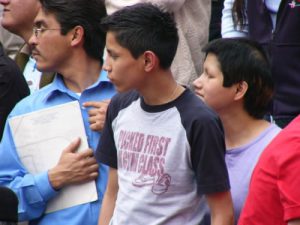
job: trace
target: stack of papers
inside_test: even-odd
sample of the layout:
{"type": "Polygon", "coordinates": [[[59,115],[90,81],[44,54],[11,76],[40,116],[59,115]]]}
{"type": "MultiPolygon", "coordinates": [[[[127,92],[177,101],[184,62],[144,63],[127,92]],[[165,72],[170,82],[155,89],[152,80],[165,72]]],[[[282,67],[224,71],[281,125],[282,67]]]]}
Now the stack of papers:
{"type": "MultiPolygon", "coordinates": [[[[88,145],[79,103],[76,101],[44,109],[30,113],[14,117],[9,120],[9,124],[12,131],[13,137],[20,160],[28,171],[30,173],[34,175],[47,171],[57,165],[63,150],[73,141],[80,136],[81,143],[79,151],[88,149],[88,145]]],[[[47,206],[46,213],[52,212],[66,208],[98,200],[95,181],[91,181],[83,184],[64,187],[55,198],[49,201],[47,206]]]]}

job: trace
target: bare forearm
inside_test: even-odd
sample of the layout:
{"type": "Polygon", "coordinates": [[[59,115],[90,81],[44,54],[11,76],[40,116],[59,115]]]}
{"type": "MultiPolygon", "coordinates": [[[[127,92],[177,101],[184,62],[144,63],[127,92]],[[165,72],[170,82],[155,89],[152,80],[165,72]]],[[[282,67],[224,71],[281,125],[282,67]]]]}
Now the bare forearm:
{"type": "Polygon", "coordinates": [[[107,187],[104,197],[102,205],[100,212],[100,216],[99,218],[98,225],[108,225],[113,215],[113,214],[115,207],[115,203],[117,198],[118,188],[119,190],[118,183],[118,179],[117,170],[113,168],[110,168],[109,173],[109,175],[107,187]]]}
{"type": "Polygon", "coordinates": [[[211,218],[211,225],[233,225],[234,223],[234,213],[232,200],[231,195],[229,191],[218,193],[208,195],[206,196],[207,198],[208,204],[210,208],[211,218]]]}
{"type": "Polygon", "coordinates": [[[64,181],[63,177],[58,174],[55,169],[54,167],[53,169],[49,170],[48,173],[49,180],[53,188],[53,189],[57,190],[61,189],[64,185],[64,184],[63,180],[64,181]]]}
{"type": "Polygon", "coordinates": [[[211,225],[233,225],[234,223],[233,213],[232,215],[226,215],[222,214],[220,215],[211,216],[211,225]]]}
{"type": "Polygon", "coordinates": [[[98,225],[108,225],[112,217],[114,211],[116,198],[117,197],[109,196],[106,194],[105,194],[102,205],[100,212],[100,215],[98,225]]]}

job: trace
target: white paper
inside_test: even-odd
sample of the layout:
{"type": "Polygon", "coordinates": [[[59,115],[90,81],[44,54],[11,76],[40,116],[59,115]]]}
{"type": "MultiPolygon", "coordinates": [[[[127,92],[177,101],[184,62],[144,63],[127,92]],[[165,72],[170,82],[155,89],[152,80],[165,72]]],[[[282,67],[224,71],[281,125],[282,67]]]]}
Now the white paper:
{"type": "MultiPolygon", "coordinates": [[[[18,154],[21,161],[29,172],[34,175],[43,172],[47,171],[55,166],[58,162],[63,149],[69,145],[73,140],[79,137],[81,138],[81,144],[79,150],[86,150],[88,147],[87,139],[79,104],[76,100],[72,102],[48,108],[11,118],[9,122],[18,154]]],[[[48,213],[85,203],[86,203],[98,200],[95,181],[91,181],[83,184],[64,187],[57,196],[48,202],[46,212],[48,213]]]]}

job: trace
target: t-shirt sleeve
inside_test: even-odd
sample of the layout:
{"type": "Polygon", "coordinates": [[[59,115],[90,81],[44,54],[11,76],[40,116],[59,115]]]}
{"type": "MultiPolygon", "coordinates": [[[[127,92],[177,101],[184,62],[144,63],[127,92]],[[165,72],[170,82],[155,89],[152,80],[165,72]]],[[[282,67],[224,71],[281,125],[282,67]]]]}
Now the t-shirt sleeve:
{"type": "Polygon", "coordinates": [[[208,116],[199,120],[194,124],[192,132],[191,145],[191,153],[192,165],[195,172],[198,188],[198,194],[207,194],[221,192],[226,191],[230,189],[229,179],[226,165],[225,160],[225,151],[224,134],[222,125],[218,117],[211,114],[214,116],[208,116]]]}
{"type": "Polygon", "coordinates": [[[114,119],[116,112],[115,108],[116,102],[115,104],[115,99],[113,98],[109,106],[107,111],[105,123],[98,146],[96,152],[96,157],[99,162],[107,165],[113,168],[117,168],[117,150],[115,145],[113,129],[112,128],[112,123],[114,119]]]}
{"type": "Polygon", "coordinates": [[[299,177],[300,163],[300,143],[291,140],[289,143],[287,142],[285,147],[289,149],[285,153],[281,155],[280,159],[278,162],[278,181],[277,183],[281,201],[283,206],[284,212],[284,219],[287,223],[290,220],[300,218],[300,181],[299,177]]]}

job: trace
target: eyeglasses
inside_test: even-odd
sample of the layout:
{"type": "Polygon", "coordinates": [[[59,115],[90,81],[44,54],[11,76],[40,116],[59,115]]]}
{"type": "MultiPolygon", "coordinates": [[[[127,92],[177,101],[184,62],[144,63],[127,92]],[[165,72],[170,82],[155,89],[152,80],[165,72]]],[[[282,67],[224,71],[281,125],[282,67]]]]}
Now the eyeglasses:
{"type": "Polygon", "coordinates": [[[49,28],[43,28],[33,27],[33,34],[34,34],[36,38],[40,37],[40,34],[47,30],[62,30],[59,28],[51,28],[53,29],[49,28]]]}

